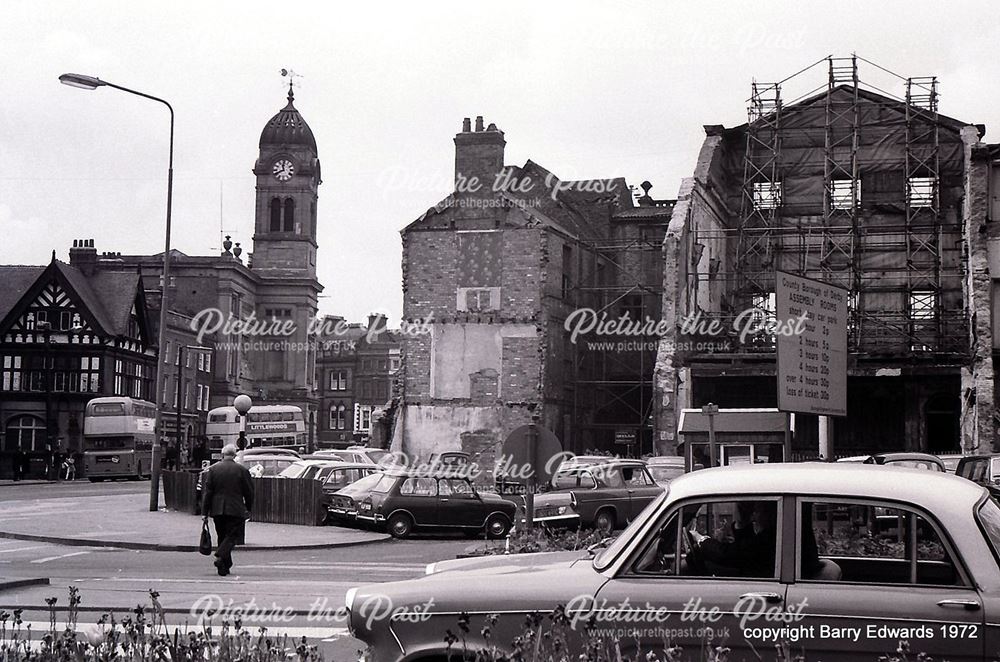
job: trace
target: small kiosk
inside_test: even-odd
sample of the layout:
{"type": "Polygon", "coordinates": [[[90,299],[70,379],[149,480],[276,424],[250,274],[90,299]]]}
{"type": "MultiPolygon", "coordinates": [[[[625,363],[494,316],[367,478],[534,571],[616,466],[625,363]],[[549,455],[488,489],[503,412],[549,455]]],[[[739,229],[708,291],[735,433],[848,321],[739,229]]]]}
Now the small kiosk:
{"type": "Polygon", "coordinates": [[[786,437],[789,433],[789,414],[772,408],[737,408],[733,409],[717,409],[715,414],[708,415],[701,409],[682,409],[678,424],[679,446],[684,457],[686,471],[710,466],[710,427],[714,433],[716,449],[716,463],[721,466],[741,464],[785,462],[786,437]]]}

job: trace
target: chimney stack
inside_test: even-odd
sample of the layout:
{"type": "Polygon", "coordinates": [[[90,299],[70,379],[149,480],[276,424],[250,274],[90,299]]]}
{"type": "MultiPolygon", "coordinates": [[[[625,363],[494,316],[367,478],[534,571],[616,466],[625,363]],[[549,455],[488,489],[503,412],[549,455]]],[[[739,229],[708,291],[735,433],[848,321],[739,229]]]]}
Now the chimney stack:
{"type": "Polygon", "coordinates": [[[491,123],[488,129],[484,129],[484,120],[482,116],[476,116],[475,131],[471,130],[469,118],[464,119],[461,133],[457,134],[454,140],[456,148],[455,173],[456,191],[483,197],[492,197],[495,178],[503,170],[505,141],[504,133],[491,123]]]}
{"type": "Polygon", "coordinates": [[[73,241],[73,247],[69,250],[70,261],[70,265],[80,270],[84,275],[89,276],[93,275],[97,269],[98,255],[95,246],[94,239],[80,239],[73,241]]]}

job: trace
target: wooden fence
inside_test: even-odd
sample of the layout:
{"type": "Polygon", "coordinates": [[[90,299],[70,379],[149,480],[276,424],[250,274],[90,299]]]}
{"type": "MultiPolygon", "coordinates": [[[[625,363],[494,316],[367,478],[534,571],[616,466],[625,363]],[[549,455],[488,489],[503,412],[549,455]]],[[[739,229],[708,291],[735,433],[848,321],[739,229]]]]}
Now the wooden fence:
{"type": "MultiPolygon", "coordinates": [[[[271,477],[253,478],[254,490],[254,506],[251,513],[251,520],[258,522],[310,525],[322,525],[326,516],[326,509],[322,502],[322,489],[319,481],[290,479],[271,477]]],[[[198,473],[181,471],[162,471],[165,506],[169,509],[193,514],[197,513],[196,488],[198,473]]]]}

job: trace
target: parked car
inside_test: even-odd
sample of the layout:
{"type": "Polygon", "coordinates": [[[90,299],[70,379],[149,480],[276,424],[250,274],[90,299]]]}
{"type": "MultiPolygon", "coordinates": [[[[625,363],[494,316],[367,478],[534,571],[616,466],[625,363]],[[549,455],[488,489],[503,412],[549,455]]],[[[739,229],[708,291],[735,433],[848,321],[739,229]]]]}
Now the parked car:
{"type": "Polygon", "coordinates": [[[966,456],[961,459],[956,469],[956,475],[978,484],[988,489],[994,497],[1000,497],[1000,453],[991,455],[976,455],[966,456]]]}
{"type": "Polygon", "coordinates": [[[237,453],[237,460],[242,457],[253,455],[281,455],[296,458],[300,458],[300,453],[294,450],[286,448],[261,446],[242,450],[237,453]]]}
{"type": "Polygon", "coordinates": [[[279,474],[288,467],[299,460],[296,456],[281,454],[261,454],[246,454],[236,456],[236,462],[248,468],[254,477],[275,476],[279,474]]]}
{"type": "Polygon", "coordinates": [[[654,481],[644,461],[612,458],[604,458],[603,461],[591,463],[564,463],[552,478],[549,491],[534,496],[534,520],[539,523],[564,526],[577,525],[594,528],[607,532],[623,527],[632,520],[665,489],[654,481]]]}
{"type": "Polygon", "coordinates": [[[323,503],[329,512],[335,494],[363,478],[376,472],[376,468],[368,464],[350,463],[339,463],[335,465],[321,468],[313,475],[313,479],[321,481],[323,493],[323,503]]]}
{"type": "Polygon", "coordinates": [[[300,479],[314,479],[325,468],[330,468],[346,464],[342,461],[337,459],[327,458],[318,459],[312,457],[305,459],[296,460],[288,466],[277,475],[281,478],[300,479]]]}
{"type": "Polygon", "coordinates": [[[371,487],[363,499],[359,501],[357,519],[384,528],[395,538],[407,538],[415,529],[457,529],[473,535],[483,531],[492,538],[501,538],[507,535],[512,525],[516,508],[514,503],[491,493],[479,493],[467,476],[445,471],[438,474],[417,473],[401,468],[392,468],[382,473],[382,479],[371,487]]]}
{"type": "Polygon", "coordinates": [[[934,470],[944,472],[948,472],[944,464],[937,456],[925,453],[915,452],[891,452],[871,455],[856,456],[837,459],[839,463],[861,463],[934,470]]]}
{"type": "Polygon", "coordinates": [[[384,461],[388,462],[392,455],[383,449],[370,448],[357,446],[353,446],[347,449],[331,449],[316,451],[311,457],[317,459],[331,459],[345,462],[369,464],[375,466],[384,461]]]}
{"type": "Polygon", "coordinates": [[[685,473],[685,461],[683,457],[675,456],[657,456],[646,459],[648,471],[656,483],[663,486],[667,485],[673,480],[681,476],[685,473]]]}
{"type": "Polygon", "coordinates": [[[332,494],[328,507],[328,514],[329,520],[338,523],[348,523],[357,521],[358,509],[358,503],[368,496],[372,487],[376,486],[381,480],[382,474],[376,470],[368,475],[338,490],[332,494]]]}
{"type": "Polygon", "coordinates": [[[730,660],[758,659],[760,653],[794,637],[793,649],[811,659],[838,662],[880,658],[906,638],[914,651],[938,659],[986,660],[1000,640],[1000,506],[978,485],[941,472],[824,463],[726,466],[693,472],[680,478],[604,550],[489,557],[445,561],[428,566],[425,578],[351,588],[345,596],[351,634],[368,645],[369,662],[442,659],[455,652],[440,633],[455,629],[458,616],[463,614],[461,656],[465,660],[495,646],[492,657],[516,657],[510,642],[523,635],[525,620],[540,614],[539,631],[558,626],[544,616],[561,606],[566,645],[559,654],[567,659],[577,658],[588,625],[621,650],[607,652],[631,659],[648,656],[662,659],[725,645],[730,660]],[[740,530],[737,519],[748,510],[760,527],[759,557],[769,562],[710,566],[708,537],[723,545],[732,543],[740,530]],[[896,513],[904,530],[883,536],[855,527],[847,516],[853,508],[881,507],[896,513]],[[374,602],[393,605],[394,613],[419,614],[420,618],[376,618],[371,614],[374,602]],[[691,604],[711,619],[676,621],[681,613],[691,614],[691,604]]]}
{"type": "Polygon", "coordinates": [[[937,454],[938,459],[940,460],[945,467],[946,471],[950,473],[955,473],[958,465],[964,455],[960,454],[937,454]]]}

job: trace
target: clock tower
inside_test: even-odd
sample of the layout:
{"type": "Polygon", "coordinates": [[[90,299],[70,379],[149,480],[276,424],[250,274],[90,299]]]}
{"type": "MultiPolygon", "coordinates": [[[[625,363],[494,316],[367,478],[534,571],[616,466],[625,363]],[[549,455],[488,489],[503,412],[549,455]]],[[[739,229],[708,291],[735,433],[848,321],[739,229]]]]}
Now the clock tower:
{"type": "Polygon", "coordinates": [[[294,92],[290,86],[287,105],[268,121],[261,134],[259,145],[259,156],[253,169],[257,181],[253,265],[253,270],[263,277],[286,277],[316,279],[317,200],[321,174],[316,143],[312,131],[294,105],[294,92]]]}
{"type": "Polygon", "coordinates": [[[251,269],[257,280],[253,308],[258,320],[291,324],[292,331],[265,338],[261,347],[250,356],[255,402],[295,404],[306,414],[307,425],[313,430],[319,408],[314,377],[316,353],[315,339],[309,336],[310,324],[317,315],[319,294],[323,288],[316,279],[317,235],[317,203],[321,174],[316,141],[310,128],[294,105],[294,90],[290,85],[286,105],[266,123],[260,137],[258,158],[253,169],[256,180],[256,204],[251,269]]]}

